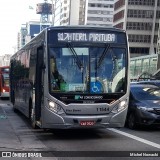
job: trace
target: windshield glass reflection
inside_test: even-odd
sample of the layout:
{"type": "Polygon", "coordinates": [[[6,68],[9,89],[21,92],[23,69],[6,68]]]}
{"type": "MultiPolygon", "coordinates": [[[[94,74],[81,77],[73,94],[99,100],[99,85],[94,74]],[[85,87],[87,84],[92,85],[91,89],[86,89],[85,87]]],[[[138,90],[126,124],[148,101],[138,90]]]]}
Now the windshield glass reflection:
{"type": "Polygon", "coordinates": [[[125,66],[126,66],[125,62],[126,56],[125,58],[126,50],[123,48],[116,48],[108,46],[104,47],[74,47],[70,46],[62,48],[50,48],[49,51],[50,72],[49,76],[50,82],[50,87],[52,92],[70,92],[91,93],[106,93],[125,92],[125,78],[124,80],[126,70],[125,66]]]}
{"type": "Polygon", "coordinates": [[[131,87],[131,89],[132,93],[135,98],[141,100],[160,100],[160,91],[159,87],[158,87],[154,85],[150,85],[146,86],[142,87],[144,86],[139,86],[135,87],[137,86],[131,87]]]}

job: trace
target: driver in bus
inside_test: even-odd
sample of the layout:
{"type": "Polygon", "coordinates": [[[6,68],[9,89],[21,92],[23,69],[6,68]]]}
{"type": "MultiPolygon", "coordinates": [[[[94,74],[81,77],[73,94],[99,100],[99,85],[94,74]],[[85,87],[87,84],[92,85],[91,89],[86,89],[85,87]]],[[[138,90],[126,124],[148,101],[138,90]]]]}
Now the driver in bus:
{"type": "Polygon", "coordinates": [[[51,76],[51,81],[52,89],[55,90],[60,90],[60,87],[61,83],[65,82],[64,81],[63,76],[59,74],[56,63],[56,59],[55,58],[51,58],[50,60],[50,64],[51,76]]]}

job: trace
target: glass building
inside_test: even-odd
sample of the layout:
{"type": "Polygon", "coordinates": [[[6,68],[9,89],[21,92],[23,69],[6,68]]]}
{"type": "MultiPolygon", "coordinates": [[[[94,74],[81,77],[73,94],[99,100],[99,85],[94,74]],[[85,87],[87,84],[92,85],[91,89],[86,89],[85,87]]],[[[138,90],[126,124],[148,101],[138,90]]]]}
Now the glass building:
{"type": "Polygon", "coordinates": [[[130,61],[130,78],[131,80],[135,80],[143,73],[145,73],[152,74],[152,75],[157,71],[158,67],[158,55],[156,54],[153,55],[143,56],[131,58],[130,61]]]}
{"type": "Polygon", "coordinates": [[[160,15],[160,0],[115,0],[114,10],[113,25],[118,28],[121,28],[127,31],[129,43],[131,57],[143,56],[145,55],[154,54],[156,53],[156,49],[158,34],[159,23],[160,15]]]}

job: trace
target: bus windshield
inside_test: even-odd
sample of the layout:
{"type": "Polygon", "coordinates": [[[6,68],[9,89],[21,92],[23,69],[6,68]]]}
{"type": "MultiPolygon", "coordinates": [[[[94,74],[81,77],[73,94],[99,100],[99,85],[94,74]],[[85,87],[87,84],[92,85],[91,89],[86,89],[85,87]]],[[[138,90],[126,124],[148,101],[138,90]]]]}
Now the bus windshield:
{"type": "Polygon", "coordinates": [[[100,47],[86,46],[84,47],[68,45],[63,47],[49,47],[49,72],[50,90],[51,92],[68,93],[78,93],[76,92],[85,93],[97,93],[95,94],[107,93],[126,92],[126,88],[125,84],[126,78],[125,80],[126,74],[126,48],[112,46],[112,45],[108,44],[100,47]]]}
{"type": "Polygon", "coordinates": [[[3,87],[5,87],[3,86],[9,87],[9,74],[4,74],[2,75],[3,79],[3,85],[2,83],[3,87]]]}

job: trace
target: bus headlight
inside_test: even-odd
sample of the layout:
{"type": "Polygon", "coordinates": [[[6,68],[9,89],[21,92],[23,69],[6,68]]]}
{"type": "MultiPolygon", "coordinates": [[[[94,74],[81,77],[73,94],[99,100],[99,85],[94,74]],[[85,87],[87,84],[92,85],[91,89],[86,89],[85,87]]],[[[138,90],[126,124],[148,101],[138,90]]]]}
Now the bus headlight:
{"type": "Polygon", "coordinates": [[[118,105],[115,106],[111,112],[113,113],[117,113],[126,108],[127,106],[127,100],[125,100],[121,101],[118,105]]]}
{"type": "Polygon", "coordinates": [[[64,112],[62,108],[57,104],[55,102],[49,101],[49,106],[48,104],[49,108],[49,109],[58,114],[63,114],[64,112]]]}
{"type": "Polygon", "coordinates": [[[3,93],[7,91],[5,90],[4,88],[2,91],[3,93]]]}

